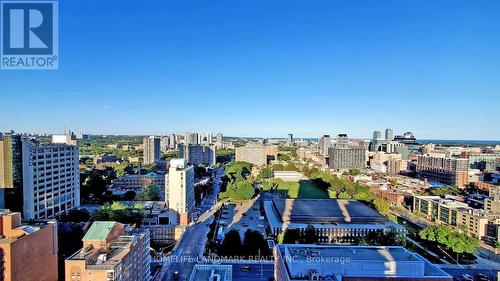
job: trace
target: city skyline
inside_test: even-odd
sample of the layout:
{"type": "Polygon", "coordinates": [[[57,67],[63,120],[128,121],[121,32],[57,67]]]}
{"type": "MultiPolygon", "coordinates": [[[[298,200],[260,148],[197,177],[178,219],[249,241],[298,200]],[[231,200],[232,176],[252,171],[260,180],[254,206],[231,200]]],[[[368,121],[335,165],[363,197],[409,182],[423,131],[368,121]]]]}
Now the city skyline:
{"type": "Polygon", "coordinates": [[[60,63],[58,71],[1,71],[2,93],[8,93],[2,99],[3,120],[0,130],[61,132],[64,128],[98,134],[160,134],[166,131],[222,131],[225,135],[258,136],[285,136],[289,131],[300,137],[317,137],[325,133],[346,132],[355,137],[369,138],[373,130],[391,127],[397,132],[412,131],[419,138],[500,140],[500,128],[493,125],[500,121],[496,113],[500,98],[500,83],[495,74],[499,68],[500,39],[496,34],[500,21],[496,14],[500,3],[483,1],[482,5],[466,1],[447,1],[420,3],[405,2],[359,3],[327,2],[317,5],[289,1],[237,3],[223,1],[215,3],[155,3],[155,9],[132,2],[119,4],[88,1],[84,3],[60,2],[60,63]]]}

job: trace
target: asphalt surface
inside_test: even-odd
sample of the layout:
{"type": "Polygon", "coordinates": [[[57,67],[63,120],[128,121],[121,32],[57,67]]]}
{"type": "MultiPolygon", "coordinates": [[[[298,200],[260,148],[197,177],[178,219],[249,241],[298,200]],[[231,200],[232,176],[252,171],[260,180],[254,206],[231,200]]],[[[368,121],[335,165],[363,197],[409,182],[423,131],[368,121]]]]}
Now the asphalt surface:
{"type": "Polygon", "coordinates": [[[476,274],[481,273],[491,278],[491,280],[496,280],[497,275],[497,271],[493,269],[490,270],[486,269],[467,269],[469,268],[464,269],[460,269],[442,268],[443,270],[458,280],[463,280],[462,277],[463,274],[467,274],[473,276],[471,277],[475,277],[476,274]]]}
{"type": "Polygon", "coordinates": [[[224,173],[224,168],[220,168],[217,172],[213,187],[212,193],[205,199],[201,206],[201,214],[196,222],[187,228],[182,238],[178,243],[176,248],[172,252],[171,256],[165,258],[163,273],[165,272],[162,281],[173,280],[174,272],[178,272],[180,276],[179,280],[188,280],[193,268],[195,264],[199,262],[203,253],[206,237],[209,231],[209,227],[207,226],[213,219],[216,208],[211,208],[213,207],[220,189],[220,180],[224,173]]]}

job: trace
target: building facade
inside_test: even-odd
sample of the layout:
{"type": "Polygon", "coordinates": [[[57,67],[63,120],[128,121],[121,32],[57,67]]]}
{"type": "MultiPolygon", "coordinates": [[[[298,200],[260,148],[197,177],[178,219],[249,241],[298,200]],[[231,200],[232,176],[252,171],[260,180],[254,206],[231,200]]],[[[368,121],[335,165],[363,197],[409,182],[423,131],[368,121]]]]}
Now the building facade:
{"type": "Polygon", "coordinates": [[[330,135],[323,135],[319,140],[319,150],[321,155],[327,156],[328,154],[328,149],[332,146],[331,139],[330,135]]]}
{"type": "Polygon", "coordinates": [[[448,157],[443,154],[435,154],[419,155],[417,159],[416,171],[422,179],[423,178],[430,180],[437,181],[447,184],[463,187],[468,184],[468,159],[448,157]]]}
{"type": "Polygon", "coordinates": [[[96,280],[119,281],[147,281],[151,280],[150,273],[150,235],[148,229],[131,229],[120,223],[109,221],[95,221],[82,239],[83,248],[65,260],[65,281],[89,281],[96,280]]]}
{"type": "Polygon", "coordinates": [[[241,161],[251,163],[258,166],[262,166],[267,164],[271,161],[277,159],[278,151],[277,146],[267,145],[262,145],[248,144],[243,147],[236,147],[236,161],[241,161]]]}
{"type": "Polygon", "coordinates": [[[329,168],[338,170],[343,169],[362,169],[366,167],[366,149],[362,146],[344,146],[338,147],[337,146],[329,148],[329,168]]]}
{"type": "Polygon", "coordinates": [[[161,151],[160,144],[161,146],[161,141],[159,137],[154,136],[150,136],[150,137],[144,139],[143,142],[143,163],[146,164],[152,164],[156,162],[160,161],[161,151]]]}
{"type": "Polygon", "coordinates": [[[53,218],[69,210],[80,206],[80,182],[79,159],[79,151],[77,146],[62,144],[39,145],[30,141],[23,142],[23,219],[46,219],[53,218]]]}
{"type": "Polygon", "coordinates": [[[178,153],[179,157],[186,159],[188,163],[197,166],[201,164],[208,165],[215,165],[216,161],[216,150],[215,146],[211,145],[193,144],[183,145],[185,144],[178,144],[178,153]]]}
{"type": "Polygon", "coordinates": [[[0,274],[1,272],[0,280],[8,281],[29,280],[58,281],[58,265],[57,256],[58,252],[57,233],[57,221],[41,222],[37,222],[29,224],[21,224],[21,214],[18,212],[13,212],[3,209],[0,213],[0,274]]]}
{"type": "Polygon", "coordinates": [[[194,167],[188,164],[185,159],[172,159],[170,162],[170,166],[168,176],[168,183],[166,189],[166,197],[168,200],[169,208],[177,212],[177,221],[179,225],[188,225],[192,219],[192,217],[195,205],[194,190],[194,167]]]}
{"type": "Polygon", "coordinates": [[[464,203],[458,202],[448,199],[444,199],[437,196],[413,196],[413,208],[414,212],[424,215],[428,220],[460,229],[466,229],[469,235],[473,237],[482,239],[487,233],[488,218],[482,210],[474,209],[464,203]]]}

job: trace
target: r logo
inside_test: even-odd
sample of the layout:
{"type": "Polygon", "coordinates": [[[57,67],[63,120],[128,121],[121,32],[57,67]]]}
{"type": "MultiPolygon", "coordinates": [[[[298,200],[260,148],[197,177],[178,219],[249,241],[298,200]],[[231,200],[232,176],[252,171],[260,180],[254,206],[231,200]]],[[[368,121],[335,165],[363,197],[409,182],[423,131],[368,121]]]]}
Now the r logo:
{"type": "Polygon", "coordinates": [[[2,68],[7,68],[11,69],[16,68],[50,68],[54,69],[54,63],[57,58],[58,51],[57,44],[58,35],[57,28],[57,16],[58,10],[56,1],[22,1],[0,0],[1,5],[2,43],[2,68]],[[42,62],[44,67],[35,67],[42,66],[42,62]]]}

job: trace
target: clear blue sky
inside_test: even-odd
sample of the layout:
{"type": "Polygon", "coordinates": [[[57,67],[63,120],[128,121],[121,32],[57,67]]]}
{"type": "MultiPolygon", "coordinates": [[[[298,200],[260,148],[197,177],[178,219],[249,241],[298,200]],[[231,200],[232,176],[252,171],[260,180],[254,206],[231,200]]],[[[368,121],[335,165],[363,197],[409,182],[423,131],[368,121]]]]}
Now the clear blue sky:
{"type": "Polygon", "coordinates": [[[0,71],[1,130],[13,129],[22,132],[62,132],[63,128],[92,133],[125,134],[154,134],[189,131],[220,131],[227,135],[258,136],[284,136],[287,132],[306,137],[345,132],[354,137],[370,137],[373,130],[392,127],[397,134],[411,129],[418,138],[462,139],[500,139],[500,1],[463,0],[325,1],[257,0],[235,1],[86,1],[66,0],[60,2],[60,69],[56,71],[0,71]]]}

